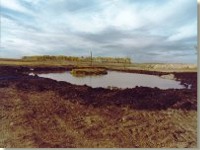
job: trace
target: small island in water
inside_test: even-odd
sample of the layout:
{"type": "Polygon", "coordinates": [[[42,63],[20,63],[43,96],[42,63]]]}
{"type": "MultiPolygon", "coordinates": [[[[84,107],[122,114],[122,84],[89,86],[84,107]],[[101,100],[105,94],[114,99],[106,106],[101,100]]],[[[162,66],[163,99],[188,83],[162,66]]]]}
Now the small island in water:
{"type": "Polygon", "coordinates": [[[72,69],[70,73],[74,76],[80,77],[81,75],[81,77],[83,76],[87,76],[90,75],[88,76],[95,75],[93,76],[98,75],[106,75],[107,74],[107,70],[106,69],[98,68],[80,68],[78,69],[72,69]]]}

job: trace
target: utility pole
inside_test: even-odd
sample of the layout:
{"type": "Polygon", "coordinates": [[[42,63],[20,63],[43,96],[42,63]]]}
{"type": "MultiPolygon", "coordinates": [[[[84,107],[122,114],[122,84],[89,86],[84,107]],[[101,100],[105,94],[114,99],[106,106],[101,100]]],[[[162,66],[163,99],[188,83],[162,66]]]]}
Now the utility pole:
{"type": "Polygon", "coordinates": [[[92,51],[90,51],[91,57],[91,67],[92,65],[92,51]]]}

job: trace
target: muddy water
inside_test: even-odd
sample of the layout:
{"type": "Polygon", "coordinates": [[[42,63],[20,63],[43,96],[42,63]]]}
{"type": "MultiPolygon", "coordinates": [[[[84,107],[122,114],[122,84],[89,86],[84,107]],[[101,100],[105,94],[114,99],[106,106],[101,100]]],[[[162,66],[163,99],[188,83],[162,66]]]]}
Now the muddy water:
{"type": "Polygon", "coordinates": [[[180,85],[180,82],[174,80],[164,79],[154,75],[139,74],[133,73],[129,73],[113,71],[108,71],[108,75],[95,76],[77,77],[71,76],[70,72],[58,73],[38,74],[38,76],[42,77],[49,78],[59,81],[65,81],[74,84],[78,85],[82,85],[86,84],[87,85],[95,88],[97,87],[110,88],[114,87],[121,88],[133,88],[137,86],[150,87],[154,88],[155,87],[162,89],[181,89],[186,88],[182,85],[180,85]]]}

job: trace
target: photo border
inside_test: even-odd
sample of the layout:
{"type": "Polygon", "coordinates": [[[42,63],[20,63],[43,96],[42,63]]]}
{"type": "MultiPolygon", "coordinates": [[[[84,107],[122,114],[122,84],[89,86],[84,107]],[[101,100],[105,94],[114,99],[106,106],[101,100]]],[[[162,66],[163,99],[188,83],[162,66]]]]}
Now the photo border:
{"type": "MultiPolygon", "coordinates": [[[[193,150],[197,149],[198,150],[200,148],[199,137],[200,139],[199,131],[200,133],[199,121],[199,117],[200,117],[199,113],[199,109],[200,105],[198,101],[199,101],[200,97],[199,91],[198,89],[200,89],[200,85],[199,81],[200,75],[199,71],[200,69],[200,51],[200,0],[197,0],[197,144],[197,148],[187,148],[189,149],[193,149],[193,150]]],[[[111,149],[111,148],[60,148],[59,149],[63,150],[67,149],[76,150],[89,149],[100,150],[100,149],[104,150],[111,149]]],[[[184,148],[135,148],[136,149],[146,150],[151,149],[156,149],[168,150],[186,149],[184,148]]],[[[21,148],[0,148],[0,150],[19,150],[23,148],[21,148]]],[[[113,149],[122,149],[126,150],[133,149],[133,148],[112,148],[113,149]]],[[[43,150],[47,150],[58,149],[58,148],[42,148],[43,150]]],[[[29,150],[40,149],[38,148],[24,148],[22,149],[29,150]]],[[[1,3],[1,0],[0,1],[1,3]]]]}

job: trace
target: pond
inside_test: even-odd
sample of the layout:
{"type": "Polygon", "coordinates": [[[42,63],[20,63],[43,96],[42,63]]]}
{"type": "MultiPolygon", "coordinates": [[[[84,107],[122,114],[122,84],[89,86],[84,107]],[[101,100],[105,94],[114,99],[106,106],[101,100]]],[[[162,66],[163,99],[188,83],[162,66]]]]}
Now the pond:
{"type": "Polygon", "coordinates": [[[177,81],[168,79],[164,79],[158,76],[152,75],[142,74],[130,73],[114,71],[108,71],[108,74],[106,75],[94,76],[76,77],[72,75],[71,75],[69,71],[61,73],[46,73],[38,74],[38,76],[53,79],[59,81],[65,81],[73,84],[80,85],[86,85],[90,86],[94,88],[98,87],[109,88],[113,88],[113,87],[125,89],[126,88],[133,88],[137,86],[149,87],[153,88],[156,87],[162,89],[182,89],[186,87],[182,85],[181,86],[180,81],[177,81]]]}

